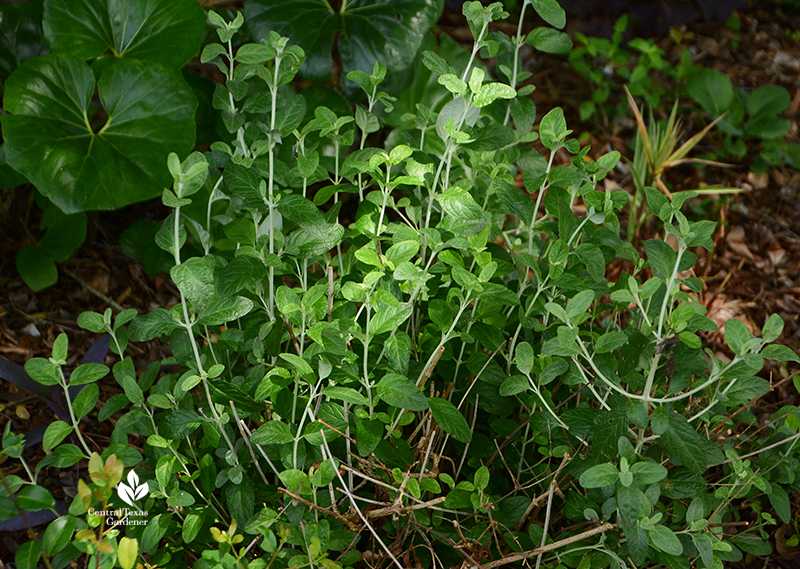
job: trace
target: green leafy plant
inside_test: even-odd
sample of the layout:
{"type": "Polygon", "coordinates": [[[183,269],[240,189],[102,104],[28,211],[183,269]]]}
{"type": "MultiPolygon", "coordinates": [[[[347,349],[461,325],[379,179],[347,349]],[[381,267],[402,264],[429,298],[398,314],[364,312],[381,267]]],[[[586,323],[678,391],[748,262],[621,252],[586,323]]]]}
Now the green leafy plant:
{"type": "MultiPolygon", "coordinates": [[[[348,74],[365,92],[366,105],[344,114],[318,104],[309,113],[291,81],[304,63],[305,52],[276,33],[233,51],[231,40],[245,21],[209,14],[220,40],[205,47],[201,59],[216,64],[226,80],[215,96],[232,142],[215,142],[209,152],[167,156],[172,183],[161,199],[172,211],[154,238],[173,261],[170,274],[179,292],[179,303],[141,315],[83,312],[78,326],[111,337],[114,379],[121,390],[97,410],[97,421],[114,420],[109,446],[98,454],[79,420],[95,410],[106,366],[84,363],[67,376],[67,336],[57,337],[51,358],[30,359],[25,369],[38,382],[61,389],[69,402],[69,422],[53,423],[44,437],[47,455],[32,471],[22,454],[23,438],[6,428],[3,451],[22,463],[29,480],[8,476],[0,517],[22,510],[55,510],[52,494],[38,485],[47,472],[89,459],[90,482],[82,481],[67,513],[50,522],[43,538],[17,550],[17,566],[33,568],[40,559],[59,569],[83,554],[89,567],[134,566],[236,568],[475,565],[492,568],[536,558],[568,567],[650,565],[714,567],[767,552],[770,523],[792,517],[788,493],[797,475],[798,409],[782,409],[743,443],[732,432],[758,423],[747,407],[771,388],[758,375],[766,359],[799,362],[798,355],[778,343],[784,321],[771,315],[757,337],[735,318],[726,323],[727,363],[703,346],[702,332],[716,330],[697,297],[704,283],[684,273],[696,263],[695,247],[712,248],[713,221],[689,221],[681,211],[694,192],[673,193],[671,201],[649,185],[644,195],[678,250],[657,238],[643,243],[643,254],[621,238],[619,214],[627,199],[596,188],[621,158],[615,151],[593,161],[572,137],[560,107],[538,119],[516,84],[497,81],[474,64],[480,52],[517,58],[521,38],[486,37],[490,24],[507,16],[499,3],[467,2],[463,8],[476,41],[467,63],[458,73],[439,53],[424,52],[423,62],[449,94],[441,110],[406,113],[402,127],[372,148],[365,136],[382,134],[375,106],[392,102],[381,94],[385,65],[348,74]],[[171,355],[137,371],[129,343],[158,341],[169,346],[171,355]],[[345,228],[343,193],[362,195],[345,228]],[[605,269],[620,256],[630,269],[609,282],[605,269]],[[194,207],[207,212],[202,222],[185,213],[194,207]],[[572,157],[567,164],[554,165],[557,151],[572,157]],[[539,139],[543,155],[524,143],[539,139]]],[[[552,0],[525,2],[549,23],[563,23],[563,13],[552,0]]]]}
{"type": "Polygon", "coordinates": [[[796,167],[800,162],[800,146],[787,142],[786,137],[790,124],[789,120],[778,116],[788,108],[791,98],[786,88],[774,85],[764,85],[748,93],[740,89],[734,89],[729,78],[720,72],[709,69],[699,69],[687,76],[687,93],[713,117],[725,116],[719,123],[719,127],[726,135],[723,141],[725,150],[729,156],[741,159],[747,154],[749,140],[761,144],[761,150],[750,166],[754,172],[761,172],[770,167],[785,164],[796,167]]]}
{"type": "Polygon", "coordinates": [[[606,125],[616,115],[624,114],[627,108],[621,100],[613,113],[608,113],[606,104],[612,94],[619,96],[623,93],[619,86],[623,83],[634,97],[642,97],[650,106],[659,107],[664,96],[674,96],[674,90],[688,70],[691,56],[688,50],[683,49],[679,63],[675,66],[664,58],[664,52],[652,39],[632,38],[623,47],[623,37],[628,27],[629,15],[623,14],[615,23],[611,39],[596,37],[589,37],[579,32],[575,34],[579,46],[569,52],[569,61],[573,68],[587,79],[592,87],[591,98],[582,102],[579,107],[580,119],[586,121],[600,112],[606,125]]]}

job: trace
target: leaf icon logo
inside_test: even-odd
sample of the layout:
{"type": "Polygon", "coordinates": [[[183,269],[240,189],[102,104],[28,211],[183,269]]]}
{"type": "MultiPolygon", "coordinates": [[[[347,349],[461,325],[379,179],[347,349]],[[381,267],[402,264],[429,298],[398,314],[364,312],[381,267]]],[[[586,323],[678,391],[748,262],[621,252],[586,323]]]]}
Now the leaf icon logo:
{"type": "Polygon", "coordinates": [[[149,489],[146,483],[139,484],[139,477],[132,469],[127,476],[127,484],[120,482],[117,488],[117,492],[121,500],[133,507],[136,507],[134,503],[137,500],[147,495],[149,489]]]}

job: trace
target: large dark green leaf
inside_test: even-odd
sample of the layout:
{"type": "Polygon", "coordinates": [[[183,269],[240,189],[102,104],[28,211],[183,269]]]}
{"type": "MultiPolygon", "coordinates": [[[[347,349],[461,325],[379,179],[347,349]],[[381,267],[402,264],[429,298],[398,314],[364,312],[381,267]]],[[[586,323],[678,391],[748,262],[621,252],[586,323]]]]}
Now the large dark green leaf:
{"type": "Polygon", "coordinates": [[[376,60],[383,62],[391,72],[401,70],[411,65],[421,44],[423,36],[442,14],[443,0],[353,0],[343,3],[343,9],[335,12],[326,0],[250,0],[245,3],[244,10],[247,22],[257,39],[265,38],[271,30],[291,38],[292,43],[299,45],[306,52],[306,60],[301,72],[308,78],[323,81],[329,80],[333,64],[332,51],[334,40],[338,34],[337,48],[343,64],[343,74],[356,69],[370,73],[376,60]]]}
{"type": "Polygon", "coordinates": [[[28,286],[34,291],[39,291],[49,287],[56,283],[58,279],[58,271],[52,259],[47,253],[40,248],[34,246],[24,248],[19,251],[16,256],[16,266],[18,272],[28,286]]]}
{"type": "Polygon", "coordinates": [[[0,81],[4,80],[9,74],[28,58],[47,53],[49,51],[43,39],[41,20],[41,2],[28,2],[24,4],[16,4],[8,3],[0,6],[0,81]]]}
{"type": "Polygon", "coordinates": [[[7,163],[5,155],[5,147],[0,144],[0,189],[4,189],[24,185],[27,181],[24,176],[23,176],[15,170],[7,163]]]}
{"type": "Polygon", "coordinates": [[[157,64],[128,60],[116,62],[103,71],[97,84],[100,100],[109,118],[103,126],[93,127],[90,121],[90,110],[95,84],[94,76],[89,66],[77,57],[51,54],[26,61],[5,82],[4,109],[12,114],[1,117],[8,163],[22,173],[44,194],[67,214],[85,210],[114,209],[159,195],[171,179],[165,161],[170,151],[185,156],[193,147],[195,127],[193,119],[196,100],[178,71],[170,70],[157,64]]]}
{"type": "Polygon", "coordinates": [[[174,67],[180,67],[198,53],[206,18],[203,9],[195,0],[144,0],[128,1],[106,0],[46,0],[44,7],[43,27],[46,38],[53,51],[73,54],[84,60],[100,56],[110,49],[115,55],[161,62],[174,67]]]}

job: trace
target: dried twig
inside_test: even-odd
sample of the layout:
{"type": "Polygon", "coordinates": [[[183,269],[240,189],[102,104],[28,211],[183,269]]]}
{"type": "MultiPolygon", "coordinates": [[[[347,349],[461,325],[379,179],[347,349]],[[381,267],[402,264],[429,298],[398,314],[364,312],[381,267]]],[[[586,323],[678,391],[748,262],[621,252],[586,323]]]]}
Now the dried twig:
{"type": "Polygon", "coordinates": [[[334,510],[329,510],[319,506],[310,501],[305,499],[300,496],[295,494],[284,488],[278,488],[279,493],[286,495],[299,502],[313,509],[332,516],[341,521],[352,531],[359,532],[361,527],[355,524],[351,520],[334,510]]]}
{"type": "MultiPolygon", "coordinates": [[[[262,455],[273,471],[278,481],[284,484],[280,477],[279,472],[266,453],[260,445],[256,443],[253,443],[260,453],[262,455]]],[[[248,427],[242,421],[241,426],[247,434],[245,438],[247,441],[252,434],[248,427]]]]}
{"type": "Polygon", "coordinates": [[[445,496],[441,496],[432,500],[425,502],[408,506],[398,507],[400,505],[395,503],[388,507],[372,510],[368,512],[368,517],[373,518],[383,517],[395,514],[402,515],[415,510],[422,509],[439,504],[447,500],[445,496]]]}
{"type": "Polygon", "coordinates": [[[787,438],[757,450],[741,456],[728,459],[718,464],[722,465],[733,462],[746,459],[781,445],[789,442],[796,439],[800,438],[800,433],[797,433],[787,438]]]}
{"type": "Polygon", "coordinates": [[[244,428],[244,422],[239,417],[233,401],[229,401],[232,410],[236,421],[236,424],[243,438],[255,465],[265,485],[268,485],[269,483],[265,475],[255,454],[255,452],[250,442],[249,438],[246,434],[244,428]]]}
{"type": "MultiPolygon", "coordinates": [[[[343,478],[338,469],[334,470],[339,480],[353,507],[369,531],[399,569],[404,569],[403,567],[391,551],[381,539],[378,534],[369,522],[367,518],[358,506],[353,495],[349,490],[343,478]]],[[[328,446],[324,430],[320,430],[323,440],[323,445],[328,457],[333,461],[333,456],[328,446]]]]}
{"type": "Polygon", "coordinates": [[[491,569],[533,557],[571,544],[605,532],[614,528],[613,524],[607,523],[600,526],[581,533],[526,552],[514,554],[508,556],[482,565],[482,569],[491,569]]]}
{"type": "Polygon", "coordinates": [[[446,347],[442,346],[437,350],[434,356],[429,365],[425,369],[419,383],[419,388],[422,389],[424,388],[425,384],[430,377],[432,373],[443,353],[446,347]]]}
{"type": "Polygon", "coordinates": [[[101,299],[118,312],[122,312],[126,309],[107,295],[98,290],[72,271],[62,266],[61,270],[80,284],[85,290],[101,299]]]}
{"type": "Polygon", "coordinates": [[[291,341],[298,355],[298,356],[302,356],[302,351],[300,347],[299,343],[294,333],[291,325],[288,319],[285,315],[282,315],[286,327],[290,335],[291,341]]]}
{"type": "MultiPolygon", "coordinates": [[[[547,532],[548,532],[550,520],[553,495],[556,484],[556,480],[554,476],[549,486],[548,497],[545,519],[543,530],[542,539],[540,545],[540,549],[546,545],[547,532]]],[[[545,552],[541,550],[536,559],[535,569],[539,569],[542,555],[545,552]]]]}
{"type": "MultiPolygon", "coordinates": [[[[764,396],[760,395],[739,408],[739,409],[729,416],[726,420],[715,427],[710,431],[710,435],[714,435],[718,432],[727,424],[741,412],[758,399],[764,396]]],[[[767,393],[771,392],[784,383],[794,378],[799,372],[795,372],[771,386],[767,393]]]]}

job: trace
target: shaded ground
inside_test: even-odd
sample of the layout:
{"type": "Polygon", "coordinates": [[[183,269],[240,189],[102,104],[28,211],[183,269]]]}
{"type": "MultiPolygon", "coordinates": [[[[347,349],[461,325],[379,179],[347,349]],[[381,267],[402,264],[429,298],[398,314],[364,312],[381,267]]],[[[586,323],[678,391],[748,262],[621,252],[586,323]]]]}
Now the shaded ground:
{"type": "MultiPolygon", "coordinates": [[[[140,312],[177,303],[176,291],[166,274],[150,277],[139,262],[123,254],[118,244],[119,231],[142,215],[163,218],[160,205],[139,205],[90,218],[90,237],[71,259],[60,265],[57,286],[35,294],[19,279],[13,259],[17,251],[39,237],[37,211],[23,190],[2,193],[2,253],[0,257],[0,355],[21,365],[28,357],[49,357],[54,338],[63,331],[70,337],[69,367],[80,361],[97,337],[78,328],[76,318],[84,310],[135,308],[140,312]]],[[[786,323],[782,342],[800,353],[800,174],[783,169],[756,176],[743,167],[702,171],[686,168],[669,173],[665,181],[677,191],[704,184],[721,184],[746,190],[738,196],[695,203],[699,212],[722,222],[712,255],[701,251],[696,274],[706,279],[700,298],[722,330],[727,320],[738,316],[756,333],[768,315],[777,312],[786,323]]],[[[695,52],[695,62],[727,73],[738,87],[750,88],[769,83],[785,86],[794,98],[786,115],[792,122],[790,135],[797,137],[800,102],[800,39],[793,36],[800,20],[798,15],[767,5],[768,11],[757,7],[741,12],[741,31],[713,25],[692,25],[685,43],[695,52]]],[[[568,125],[579,133],[590,128],[577,119],[577,104],[586,97],[586,86],[570,69],[564,58],[549,57],[530,62],[540,115],[554,104],[565,105],[568,125]]],[[[41,457],[40,436],[54,414],[40,399],[4,381],[0,385],[0,424],[12,419],[15,432],[30,432],[27,459],[34,465],[41,457]]],[[[616,149],[631,157],[627,144],[634,137],[633,121],[620,120],[611,125],[611,132],[587,131],[595,149],[616,149]]],[[[763,418],[785,404],[800,404],[800,398],[791,381],[785,381],[754,405],[752,411],[763,418]]],[[[776,531],[773,563],[792,567],[800,550],[786,547],[785,540],[794,530],[787,526],[776,531]]],[[[57,501],[70,502],[81,465],[49,483],[57,501]]],[[[87,440],[101,450],[108,444],[108,426],[85,421],[87,440]]],[[[460,41],[469,42],[468,31],[457,14],[443,17],[442,28],[460,41]]],[[[9,559],[9,552],[26,539],[23,533],[0,532],[0,559],[9,559]]],[[[162,357],[156,344],[132,347],[139,368],[162,357]]],[[[706,335],[705,342],[723,359],[726,355],[720,332],[706,335]]],[[[767,367],[763,375],[776,384],[795,370],[767,367]]],[[[122,390],[111,380],[102,385],[101,402],[122,390]]],[[[633,186],[629,176],[617,173],[610,183],[629,190],[633,186]]],[[[659,43],[675,59],[679,50],[668,37],[659,43]]],[[[13,475],[16,462],[0,458],[0,465],[13,475]]],[[[686,125],[696,133],[702,124],[686,125]]],[[[645,226],[643,239],[653,230],[645,226]]]]}

